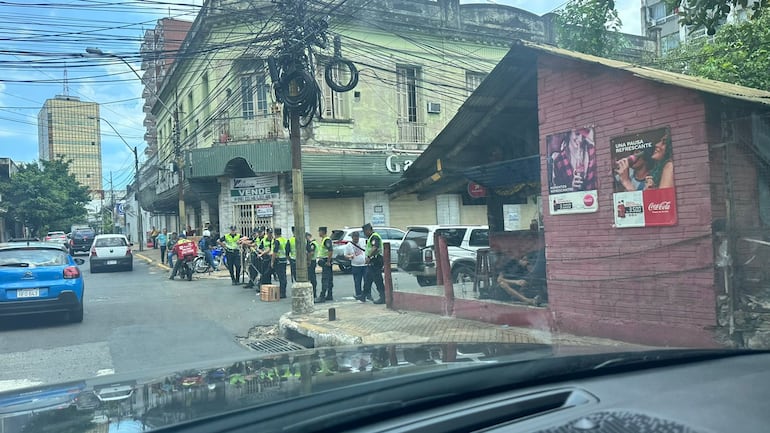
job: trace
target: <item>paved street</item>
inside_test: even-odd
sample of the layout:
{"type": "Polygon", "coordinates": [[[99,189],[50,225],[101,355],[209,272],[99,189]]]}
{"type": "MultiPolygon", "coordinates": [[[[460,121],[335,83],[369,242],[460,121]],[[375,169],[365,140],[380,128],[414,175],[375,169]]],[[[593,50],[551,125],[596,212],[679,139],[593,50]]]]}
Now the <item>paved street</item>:
{"type": "MultiPolygon", "coordinates": [[[[23,385],[57,382],[94,376],[98,374],[146,372],[149,367],[160,370],[178,368],[187,364],[248,355],[249,351],[235,341],[236,336],[245,335],[253,325],[276,325],[280,316],[291,309],[291,299],[270,303],[260,301],[254,291],[230,285],[228,279],[195,279],[191,282],[178,280],[169,281],[167,271],[135,257],[134,271],[90,274],[87,263],[81,267],[85,278],[85,316],[83,324],[67,324],[51,318],[28,318],[0,321],[0,375],[0,390],[23,385]]],[[[337,273],[335,277],[335,298],[353,297],[352,275],[337,273]]],[[[398,287],[400,279],[414,286],[414,277],[394,273],[394,285],[398,287]]],[[[152,257],[155,251],[144,251],[144,255],[152,257]]]]}

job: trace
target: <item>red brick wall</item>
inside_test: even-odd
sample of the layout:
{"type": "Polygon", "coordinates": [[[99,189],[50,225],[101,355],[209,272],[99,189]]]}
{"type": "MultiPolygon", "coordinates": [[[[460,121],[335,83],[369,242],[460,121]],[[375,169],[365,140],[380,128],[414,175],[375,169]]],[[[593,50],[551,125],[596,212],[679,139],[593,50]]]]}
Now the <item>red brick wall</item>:
{"type": "Polygon", "coordinates": [[[594,125],[599,179],[598,197],[599,212],[591,214],[550,216],[546,208],[544,222],[550,307],[555,328],[565,332],[611,338],[652,345],[695,346],[714,345],[712,328],[716,326],[712,244],[711,239],[710,175],[704,102],[698,93],[635,78],[629,73],[551,57],[541,57],[538,62],[538,76],[541,170],[544,202],[548,203],[545,139],[547,135],[586,125],[594,125]],[[617,136],[663,126],[671,126],[679,224],[672,227],[620,229],[613,228],[612,183],[610,153],[610,138],[617,136]]]}

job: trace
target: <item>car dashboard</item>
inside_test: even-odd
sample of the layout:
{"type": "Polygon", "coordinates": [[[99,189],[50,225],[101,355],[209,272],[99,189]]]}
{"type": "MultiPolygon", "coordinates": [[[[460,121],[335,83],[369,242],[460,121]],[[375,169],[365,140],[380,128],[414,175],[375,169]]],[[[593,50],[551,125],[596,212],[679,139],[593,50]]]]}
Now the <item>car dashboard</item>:
{"type": "Polygon", "coordinates": [[[604,362],[582,364],[579,369],[560,375],[552,375],[557,360],[541,360],[457,370],[429,380],[398,381],[363,391],[354,387],[324,396],[315,395],[219,417],[214,420],[174,426],[161,431],[190,432],[329,432],[448,433],[471,432],[503,433],[514,432],[550,433],[657,433],[770,432],[770,353],[759,352],[675,360],[606,358],[604,362]],[[542,368],[541,362],[551,363],[547,369],[542,368]]]}

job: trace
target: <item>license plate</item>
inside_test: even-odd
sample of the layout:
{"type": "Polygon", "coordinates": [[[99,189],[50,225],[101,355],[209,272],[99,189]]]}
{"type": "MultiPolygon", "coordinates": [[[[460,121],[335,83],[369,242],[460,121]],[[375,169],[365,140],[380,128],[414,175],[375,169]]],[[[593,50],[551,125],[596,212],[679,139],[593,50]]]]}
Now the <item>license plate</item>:
{"type": "Polygon", "coordinates": [[[113,265],[117,264],[117,260],[109,260],[105,263],[107,263],[107,265],[113,265]]]}
{"type": "Polygon", "coordinates": [[[21,289],[17,290],[17,298],[26,298],[39,297],[40,295],[40,289],[36,288],[32,289],[21,289]]]}

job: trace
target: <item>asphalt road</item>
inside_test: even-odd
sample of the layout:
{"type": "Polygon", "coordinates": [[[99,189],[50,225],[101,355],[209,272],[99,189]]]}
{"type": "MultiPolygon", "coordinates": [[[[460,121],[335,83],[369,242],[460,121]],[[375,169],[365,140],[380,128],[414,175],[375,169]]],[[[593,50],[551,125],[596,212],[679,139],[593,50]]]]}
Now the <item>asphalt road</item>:
{"type": "MultiPolygon", "coordinates": [[[[168,281],[168,271],[135,257],[134,271],[90,274],[87,263],[81,267],[85,280],[85,316],[82,324],[67,324],[56,318],[33,317],[0,321],[0,391],[22,386],[52,383],[116,374],[143,375],[150,370],[176,370],[190,364],[249,356],[250,351],[236,341],[235,336],[244,336],[253,325],[275,325],[281,315],[291,310],[291,298],[275,302],[261,302],[255,291],[231,285],[229,279],[195,279],[191,281],[168,281]]],[[[351,274],[335,273],[335,299],[352,298],[354,290],[351,274]]],[[[414,277],[394,272],[394,286],[401,280],[414,284],[414,277]]],[[[144,251],[144,255],[152,257],[155,251],[144,251]]]]}

